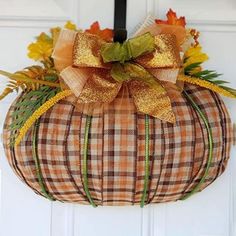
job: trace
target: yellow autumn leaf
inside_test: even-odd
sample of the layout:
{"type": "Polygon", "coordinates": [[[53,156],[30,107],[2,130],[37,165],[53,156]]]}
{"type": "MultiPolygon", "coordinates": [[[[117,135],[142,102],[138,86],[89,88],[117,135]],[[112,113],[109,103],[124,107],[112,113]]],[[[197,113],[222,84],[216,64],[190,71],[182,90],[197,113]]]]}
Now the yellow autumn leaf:
{"type": "Polygon", "coordinates": [[[65,25],[64,24],[64,28],[72,30],[77,30],[77,28],[75,24],[70,21],[67,21],[65,25]]]}
{"type": "Polygon", "coordinates": [[[28,57],[36,61],[43,60],[50,57],[52,53],[52,46],[50,44],[43,42],[37,42],[35,43],[31,43],[28,47],[29,52],[28,53],[28,57]]]}
{"type": "Polygon", "coordinates": [[[52,38],[48,35],[46,33],[42,32],[39,36],[36,37],[38,43],[39,42],[45,42],[52,43],[52,38]]]}
{"type": "Polygon", "coordinates": [[[46,60],[51,56],[53,48],[53,41],[51,37],[44,33],[41,33],[37,38],[37,40],[29,45],[28,48],[28,57],[36,61],[46,60]]]}
{"type": "MultiPolygon", "coordinates": [[[[202,48],[199,44],[196,46],[191,47],[185,52],[184,59],[185,57],[184,68],[192,64],[199,63],[201,64],[209,59],[208,55],[207,54],[202,52],[202,48]]],[[[191,73],[195,73],[201,71],[201,66],[199,66],[191,71],[191,73]]]]}
{"type": "Polygon", "coordinates": [[[196,45],[198,46],[190,47],[185,53],[186,62],[184,64],[185,67],[191,64],[196,63],[202,63],[208,60],[209,59],[207,54],[202,52],[202,47],[200,45],[196,45]]]}

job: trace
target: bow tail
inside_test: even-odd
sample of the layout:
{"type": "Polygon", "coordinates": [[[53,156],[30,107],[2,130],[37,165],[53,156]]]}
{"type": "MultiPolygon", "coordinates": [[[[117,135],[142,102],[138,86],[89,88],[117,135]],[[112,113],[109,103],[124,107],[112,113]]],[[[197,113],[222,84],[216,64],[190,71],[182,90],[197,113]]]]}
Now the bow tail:
{"type": "Polygon", "coordinates": [[[144,82],[139,80],[131,80],[128,84],[130,92],[133,98],[136,108],[138,111],[160,119],[160,120],[172,123],[176,122],[175,116],[172,110],[171,103],[170,99],[166,91],[162,86],[160,83],[158,90],[157,87],[154,89],[149,86],[144,82]]]}
{"type": "Polygon", "coordinates": [[[166,90],[162,85],[160,81],[157,79],[143,67],[140,65],[132,63],[127,63],[124,65],[124,69],[132,79],[128,81],[129,89],[134,101],[137,111],[141,112],[160,119],[161,120],[166,121],[172,123],[176,123],[175,115],[172,110],[170,98],[166,90]]]}

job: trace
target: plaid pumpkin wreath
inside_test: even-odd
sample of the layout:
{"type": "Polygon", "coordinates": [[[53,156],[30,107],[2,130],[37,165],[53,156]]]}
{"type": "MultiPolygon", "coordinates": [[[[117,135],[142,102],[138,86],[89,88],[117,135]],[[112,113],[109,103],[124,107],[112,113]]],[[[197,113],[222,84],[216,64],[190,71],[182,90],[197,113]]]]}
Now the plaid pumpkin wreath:
{"type": "Polygon", "coordinates": [[[218,79],[220,75],[214,71],[202,69],[202,63],[208,59],[198,41],[199,33],[194,29],[187,29],[184,17],[177,18],[175,11],[169,10],[166,20],[156,20],[149,16],[140,26],[132,38],[122,43],[112,41],[113,31],[109,29],[101,30],[97,21],[86,31],[79,30],[69,21],[63,29],[57,27],[51,29],[50,34],[42,33],[37,37],[36,42],[30,44],[28,56],[43,64],[28,67],[13,74],[1,70],[0,73],[10,79],[9,86],[3,91],[1,98],[19,88],[23,90],[9,109],[4,126],[4,146],[7,158],[17,176],[38,194],[52,200],[94,205],[127,205],[156,203],[183,200],[204,189],[223,173],[227,164],[233,139],[233,127],[227,110],[219,94],[236,99],[236,90],[224,85],[228,82],[218,79]]]}

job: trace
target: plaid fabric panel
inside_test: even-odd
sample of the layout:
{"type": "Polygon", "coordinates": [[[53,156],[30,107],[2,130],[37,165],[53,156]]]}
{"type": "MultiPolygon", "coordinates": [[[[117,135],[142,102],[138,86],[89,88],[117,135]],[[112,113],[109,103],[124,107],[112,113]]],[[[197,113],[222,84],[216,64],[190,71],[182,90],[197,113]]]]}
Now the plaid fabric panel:
{"type": "Polygon", "coordinates": [[[32,148],[28,148],[32,146],[32,130],[30,130],[23,139],[19,146],[15,147],[13,152],[12,150],[12,156],[16,158],[17,166],[19,170],[20,170],[26,181],[28,183],[32,186],[33,189],[37,189],[40,193],[41,191],[40,186],[38,182],[38,179],[36,173],[35,160],[34,162],[32,148]]]}
{"type": "Polygon", "coordinates": [[[6,116],[5,123],[4,121],[3,134],[3,144],[5,149],[5,153],[9,163],[11,167],[17,175],[23,182],[24,180],[24,178],[21,172],[17,167],[17,165],[16,161],[14,157],[15,155],[14,150],[11,150],[13,149],[9,147],[9,142],[11,133],[9,130],[9,124],[11,124],[12,118],[11,120],[11,116],[10,116],[14,109],[14,105],[16,101],[15,101],[10,108],[6,116]]]}
{"type": "MultiPolygon", "coordinates": [[[[225,140],[225,127],[227,123],[231,124],[228,114],[223,111],[218,101],[221,100],[218,95],[207,90],[202,88],[194,88],[194,86],[189,86],[188,92],[201,109],[203,113],[207,116],[212,131],[213,141],[213,158],[210,170],[205,182],[201,187],[201,190],[214,181],[218,175],[219,175],[223,172],[219,167],[226,164],[225,160],[225,156],[229,156],[229,150],[231,143],[230,135],[225,140]],[[225,114],[228,118],[226,119],[224,118],[225,114]]],[[[186,191],[187,192],[191,191],[201,179],[203,174],[204,174],[208,158],[209,152],[208,146],[209,144],[205,126],[200,119],[200,123],[202,127],[204,135],[204,142],[206,147],[204,156],[202,157],[203,163],[196,176],[192,178],[191,183],[186,191]]],[[[231,129],[228,125],[228,130],[229,134],[231,133],[231,129]]],[[[196,118],[199,115],[195,114],[196,118]]]]}
{"type": "Polygon", "coordinates": [[[27,185],[33,189],[37,194],[41,195],[40,187],[38,183],[38,181],[36,177],[36,170],[32,156],[32,149],[28,149],[27,146],[29,144],[27,141],[29,136],[31,136],[31,130],[27,135],[22,141],[22,142],[18,148],[14,148],[9,146],[9,142],[11,133],[9,129],[9,125],[11,124],[11,114],[15,109],[14,105],[20,97],[20,95],[13,103],[9,110],[4,124],[3,137],[3,144],[5,149],[5,153],[9,163],[11,167],[19,178],[27,185]]]}
{"type": "MultiPolygon", "coordinates": [[[[88,168],[88,184],[89,190],[93,200],[97,205],[101,204],[102,200],[102,184],[103,186],[102,177],[102,171],[103,149],[103,116],[94,114],[92,117],[90,131],[89,135],[88,152],[87,158],[88,168]]],[[[82,174],[83,159],[84,151],[84,136],[85,132],[86,122],[89,116],[85,114],[80,114],[81,116],[80,121],[76,121],[80,123],[79,130],[80,150],[80,159],[81,163],[80,168],[81,176],[82,174]]],[[[75,131],[78,127],[75,126],[75,131]]],[[[87,198],[84,192],[86,200],[87,198]]],[[[78,147],[75,148],[78,150],[78,147]]],[[[76,167],[73,168],[76,169],[76,167]]]]}
{"type": "MultiPolygon", "coordinates": [[[[92,114],[92,121],[89,135],[88,156],[88,182],[90,193],[96,204],[101,205],[124,205],[139,204],[143,193],[145,170],[145,115],[134,113],[134,105],[126,86],[120,92],[114,102],[104,107],[103,112],[99,112],[100,108],[95,106],[95,110],[92,114]]],[[[176,201],[192,190],[197,184],[204,174],[208,158],[208,138],[206,128],[199,116],[184,97],[178,97],[172,104],[177,120],[176,124],[169,124],[154,118],[149,117],[150,178],[147,201],[153,203],[176,201]]],[[[82,174],[85,125],[89,112],[86,107],[77,107],[67,99],[58,103],[41,117],[38,138],[38,152],[44,181],[48,190],[57,200],[89,204],[84,189],[82,174]]],[[[232,139],[232,125],[226,107],[219,96],[205,89],[190,85],[186,87],[187,91],[208,118],[212,131],[214,140],[213,159],[208,176],[201,189],[213,182],[225,169],[229,156],[232,139]]],[[[13,153],[6,144],[10,134],[6,128],[11,122],[10,117],[11,111],[10,109],[6,122],[4,132],[4,144],[7,157],[11,166],[22,180],[39,192],[41,191],[35,172],[35,164],[32,157],[32,129],[28,133],[13,153]]]]}
{"type": "Polygon", "coordinates": [[[68,146],[68,137],[70,133],[70,129],[71,121],[73,114],[74,110],[74,106],[70,103],[66,101],[61,101],[42,116],[40,123],[38,138],[38,153],[41,165],[43,176],[47,187],[49,191],[54,197],[56,199],[62,201],[79,202],[81,199],[81,182],[76,182],[71,173],[69,167],[70,167],[69,163],[70,161],[69,150],[71,150],[71,146],[68,146]]]}
{"type": "MultiPolygon", "coordinates": [[[[103,204],[103,150],[103,136],[104,120],[102,115],[97,113],[97,116],[95,110],[94,113],[92,117],[92,119],[89,138],[89,143],[88,150],[89,148],[88,159],[88,172],[89,184],[88,182],[90,192],[92,197],[94,200],[96,204],[103,204]]],[[[83,135],[83,129],[81,129],[81,135],[83,135]]],[[[83,121],[87,118],[83,117],[83,121]]]]}
{"type": "Polygon", "coordinates": [[[129,96],[127,88],[125,86],[111,105],[110,103],[108,110],[104,114],[104,130],[103,162],[103,200],[102,198],[103,205],[115,205],[132,204],[134,200],[134,187],[136,179],[136,167],[137,145],[137,138],[136,115],[129,110],[133,110],[133,103],[129,96]]]}
{"type": "Polygon", "coordinates": [[[150,153],[151,164],[150,165],[150,178],[148,196],[148,201],[149,203],[154,202],[154,197],[156,196],[159,184],[160,178],[162,174],[162,168],[165,158],[165,137],[164,128],[163,124],[159,119],[151,118],[152,127],[150,135],[150,139],[153,146],[150,147],[151,152],[150,153]]]}
{"type": "Polygon", "coordinates": [[[221,175],[224,171],[225,169],[230,156],[230,145],[227,145],[228,142],[233,142],[233,129],[229,114],[227,109],[224,103],[217,94],[214,94],[215,99],[219,108],[221,108],[221,125],[223,132],[222,138],[222,142],[224,146],[224,148],[222,151],[222,159],[221,164],[218,169],[218,173],[216,176],[216,178],[221,175]]]}
{"type": "MultiPolygon", "coordinates": [[[[136,204],[140,202],[143,194],[144,181],[145,173],[145,116],[141,114],[137,114],[137,134],[136,139],[137,137],[137,153],[136,172],[136,176],[135,195],[135,202],[136,204]]],[[[151,163],[149,160],[149,164],[151,163]]]]}
{"type": "Polygon", "coordinates": [[[163,131],[164,135],[165,149],[164,160],[161,167],[161,173],[156,192],[153,202],[158,202],[173,201],[179,199],[182,195],[182,193],[188,184],[189,180],[191,176],[193,165],[193,158],[195,138],[195,130],[194,121],[191,115],[191,109],[181,96],[178,101],[177,99],[173,104],[174,111],[176,115],[176,124],[163,123],[163,131]]]}
{"type": "Polygon", "coordinates": [[[73,179],[77,186],[78,196],[77,200],[81,203],[85,203],[87,202],[87,198],[84,190],[82,174],[81,169],[81,160],[82,156],[81,155],[80,150],[84,150],[83,149],[81,142],[81,131],[84,124],[82,124],[82,118],[83,114],[82,113],[77,111],[76,107],[74,107],[71,116],[70,129],[67,138],[67,143],[68,147],[67,150],[68,160],[67,165],[68,163],[68,170],[70,174],[72,179],[73,179]]]}

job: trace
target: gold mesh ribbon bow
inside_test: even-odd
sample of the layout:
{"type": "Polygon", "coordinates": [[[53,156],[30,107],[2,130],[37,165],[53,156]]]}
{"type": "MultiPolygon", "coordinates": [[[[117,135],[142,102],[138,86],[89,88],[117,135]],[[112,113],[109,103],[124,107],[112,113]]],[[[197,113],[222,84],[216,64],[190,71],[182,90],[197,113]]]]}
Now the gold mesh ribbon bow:
{"type": "Polygon", "coordinates": [[[168,122],[175,123],[175,118],[171,106],[171,102],[166,90],[159,81],[160,77],[167,77],[164,80],[175,83],[176,73],[172,77],[167,75],[171,70],[178,71],[180,64],[179,50],[176,41],[176,37],[171,34],[162,34],[153,36],[149,32],[128,40],[122,44],[117,42],[113,43],[108,43],[95,35],[67,30],[63,30],[60,34],[56,45],[53,54],[54,61],[57,68],[61,71],[60,75],[65,83],[72,91],[77,98],[79,103],[89,104],[98,103],[111,103],[116,97],[123,84],[126,83],[135,104],[137,111],[144,113],[168,122]],[[165,69],[166,73],[162,74],[165,69]]]}

